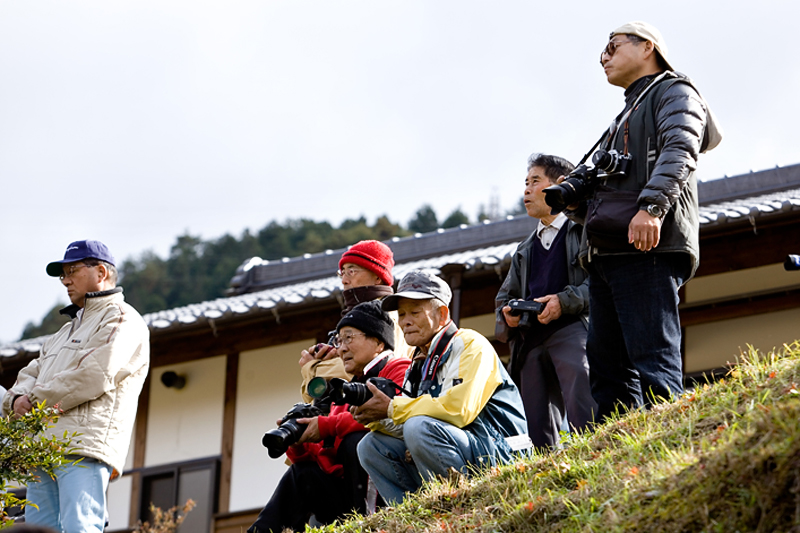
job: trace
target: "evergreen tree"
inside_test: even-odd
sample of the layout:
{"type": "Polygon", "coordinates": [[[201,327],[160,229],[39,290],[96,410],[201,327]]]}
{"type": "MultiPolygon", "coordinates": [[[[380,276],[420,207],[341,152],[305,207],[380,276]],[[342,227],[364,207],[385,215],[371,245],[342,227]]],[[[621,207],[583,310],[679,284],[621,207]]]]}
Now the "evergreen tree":
{"type": "Polygon", "coordinates": [[[457,227],[463,224],[470,224],[469,219],[467,215],[462,212],[460,208],[456,208],[442,223],[442,228],[452,228],[457,227]]]}
{"type": "MultiPolygon", "coordinates": [[[[388,240],[415,232],[435,231],[440,225],[431,205],[423,205],[406,228],[394,223],[385,215],[379,217],[371,227],[364,216],[346,219],[336,228],[329,223],[303,219],[287,220],[283,224],[273,220],[256,233],[244,231],[240,238],[227,234],[219,238],[207,241],[188,233],[178,236],[166,260],[151,251],[145,251],[138,257],[128,258],[118,265],[120,276],[119,284],[124,287],[126,300],[143,314],[164,310],[223,297],[238,266],[246,259],[256,256],[270,260],[300,256],[306,253],[318,253],[330,249],[340,249],[362,240],[388,240]]],[[[21,338],[31,338],[55,332],[68,319],[57,313],[64,306],[60,304],[49,311],[38,325],[28,323],[21,338]]],[[[469,222],[468,217],[457,208],[444,222],[444,227],[453,227],[469,222]]]]}
{"type": "Polygon", "coordinates": [[[520,197],[517,203],[511,209],[507,210],[506,214],[512,216],[523,215],[527,213],[527,210],[525,209],[524,198],[520,197]]]}
{"type": "Polygon", "coordinates": [[[440,227],[434,209],[428,204],[423,206],[416,212],[415,217],[410,220],[408,226],[409,230],[416,233],[425,233],[434,231],[440,227]]]}
{"type": "Polygon", "coordinates": [[[70,320],[68,316],[62,315],[58,312],[66,305],[62,303],[58,303],[47,312],[38,326],[32,322],[28,322],[23,331],[20,340],[34,338],[55,333],[66,323],[70,320]]]}

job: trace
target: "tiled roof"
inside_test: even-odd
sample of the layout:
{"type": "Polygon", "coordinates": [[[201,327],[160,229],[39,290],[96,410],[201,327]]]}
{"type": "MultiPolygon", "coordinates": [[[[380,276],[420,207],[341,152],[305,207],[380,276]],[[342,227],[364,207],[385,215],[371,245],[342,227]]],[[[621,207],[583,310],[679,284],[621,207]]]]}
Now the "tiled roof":
{"type": "MultiPolygon", "coordinates": [[[[415,269],[425,269],[437,272],[445,265],[453,264],[462,265],[467,272],[494,268],[500,273],[502,267],[509,262],[516,247],[523,237],[522,231],[530,232],[531,220],[524,215],[513,219],[486,225],[477,232],[474,226],[436,232],[402,239],[408,255],[415,258],[404,262],[400,259],[394,269],[394,277],[399,280],[406,272],[415,269]],[[516,235],[514,241],[491,245],[485,244],[493,238],[499,240],[502,233],[516,235]],[[457,250],[426,257],[426,251],[438,245],[439,249],[446,248],[457,250]],[[470,241],[469,235],[479,236],[472,239],[476,246],[469,248],[465,243],[470,241]],[[414,239],[421,239],[427,242],[415,243],[414,239]]],[[[186,327],[203,322],[233,319],[237,317],[269,311],[279,316],[282,310],[332,298],[341,300],[341,287],[338,277],[329,275],[318,275],[314,278],[245,294],[227,297],[148,314],[143,317],[153,332],[186,327]]],[[[764,189],[764,184],[769,182],[770,174],[753,179],[752,175],[725,179],[713,184],[714,191],[725,190],[711,203],[702,203],[704,186],[700,187],[701,202],[700,215],[701,231],[725,224],[748,221],[753,224],[764,218],[800,210],[800,165],[794,165],[791,181],[787,182],[785,169],[781,169],[779,190],[754,194],[753,183],[764,189]],[[796,188],[786,188],[793,183],[796,188]]],[[[23,353],[37,352],[46,336],[0,347],[0,357],[9,357],[23,353]]],[[[314,275],[313,271],[332,261],[334,266],[326,271],[332,272],[343,250],[336,253],[326,253],[283,261],[298,265],[307,262],[317,261],[318,265],[306,275],[314,275]]],[[[393,250],[398,242],[391,242],[393,250]]]]}
{"type": "MultiPolygon", "coordinates": [[[[143,318],[153,332],[168,329],[175,329],[209,321],[226,320],[249,314],[253,314],[270,311],[279,315],[283,309],[322,300],[333,298],[341,300],[341,283],[336,275],[313,280],[264,290],[248,294],[223,298],[147,314],[143,318]]],[[[432,271],[438,273],[442,266],[449,264],[463,265],[466,270],[494,269],[501,267],[503,263],[509,261],[518,243],[509,243],[418,260],[396,265],[393,271],[398,279],[409,271],[419,269],[432,271]]],[[[40,337],[11,344],[0,348],[0,356],[13,356],[23,352],[38,352],[46,337],[40,337]]]]}
{"type": "Polygon", "coordinates": [[[742,198],[700,206],[700,221],[701,229],[714,227],[733,222],[748,220],[752,223],[757,223],[757,218],[800,210],[800,188],[764,194],[747,198],[742,198]]]}

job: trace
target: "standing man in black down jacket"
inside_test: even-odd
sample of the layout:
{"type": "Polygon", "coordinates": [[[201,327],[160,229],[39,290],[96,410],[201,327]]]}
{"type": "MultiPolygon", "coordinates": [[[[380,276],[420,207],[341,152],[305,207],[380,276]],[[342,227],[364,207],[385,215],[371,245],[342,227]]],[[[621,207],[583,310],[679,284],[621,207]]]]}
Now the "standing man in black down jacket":
{"type": "Polygon", "coordinates": [[[584,225],[581,259],[589,273],[590,313],[587,347],[593,398],[597,401],[599,419],[617,410],[649,405],[655,397],[667,399],[683,391],[678,289],[694,275],[699,262],[699,231],[697,185],[694,174],[699,154],[715,147],[722,139],[711,112],[690,79],[674,71],[668,62],[665,42],[658,30],[645,22],[631,22],[613,31],[599,59],[609,83],[625,89],[625,106],[601,141],[601,150],[616,151],[621,161],[631,158],[623,172],[613,164],[595,163],[607,173],[588,201],[566,213],[584,225]]]}

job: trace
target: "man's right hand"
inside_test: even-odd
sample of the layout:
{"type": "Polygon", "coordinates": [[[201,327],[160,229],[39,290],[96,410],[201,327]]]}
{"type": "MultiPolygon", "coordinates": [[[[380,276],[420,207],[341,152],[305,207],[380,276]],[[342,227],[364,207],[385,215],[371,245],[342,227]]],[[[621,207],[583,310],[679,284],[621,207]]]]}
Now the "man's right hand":
{"type": "Polygon", "coordinates": [[[522,315],[514,316],[510,314],[511,310],[510,306],[507,305],[502,308],[503,315],[508,326],[514,328],[518,327],[522,315]]]}
{"type": "Polygon", "coordinates": [[[350,406],[350,411],[356,421],[364,425],[366,425],[372,422],[384,419],[388,416],[388,409],[391,399],[376,387],[373,383],[367,382],[367,387],[373,395],[368,401],[360,406],[350,406]]]}
{"type": "Polygon", "coordinates": [[[14,414],[18,417],[24,416],[24,415],[32,410],[33,406],[29,399],[27,395],[22,395],[17,398],[14,402],[13,407],[14,414]]]}
{"type": "Polygon", "coordinates": [[[331,359],[338,356],[338,352],[335,347],[325,344],[316,344],[301,352],[301,357],[298,362],[299,366],[304,367],[309,362],[316,360],[322,361],[331,359]]]}

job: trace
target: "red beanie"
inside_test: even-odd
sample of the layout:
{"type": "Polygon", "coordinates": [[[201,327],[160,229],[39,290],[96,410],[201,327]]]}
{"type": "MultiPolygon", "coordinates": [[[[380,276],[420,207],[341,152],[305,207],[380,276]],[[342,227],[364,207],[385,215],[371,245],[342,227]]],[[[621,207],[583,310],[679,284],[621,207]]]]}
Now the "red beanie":
{"type": "Polygon", "coordinates": [[[350,247],[342,256],[339,262],[340,271],[345,263],[351,263],[364,268],[374,273],[388,286],[392,286],[394,280],[392,274],[392,269],[394,265],[393,253],[387,245],[379,241],[373,240],[365,240],[357,243],[350,247]]]}

